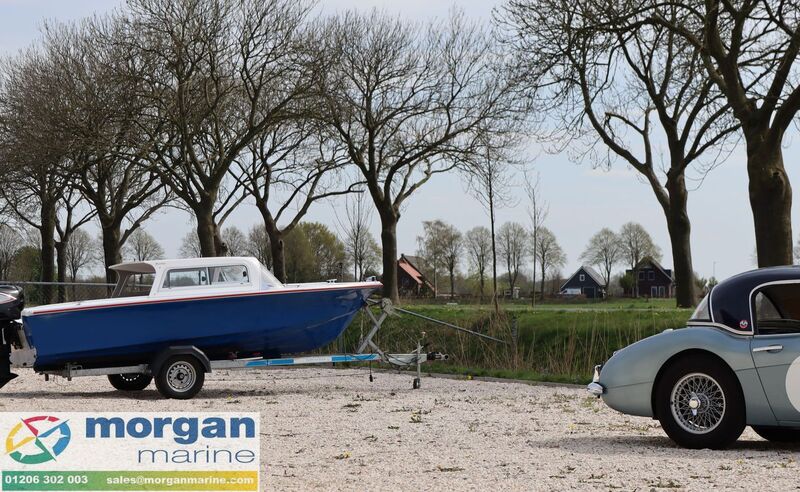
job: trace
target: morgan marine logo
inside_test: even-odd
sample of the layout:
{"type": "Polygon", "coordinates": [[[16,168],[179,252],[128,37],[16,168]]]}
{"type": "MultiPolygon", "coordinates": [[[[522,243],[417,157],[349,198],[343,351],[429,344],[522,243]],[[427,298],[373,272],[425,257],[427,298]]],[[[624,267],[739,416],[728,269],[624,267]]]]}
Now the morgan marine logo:
{"type": "Polygon", "coordinates": [[[6,439],[5,444],[6,453],[17,462],[28,465],[44,463],[53,460],[65,450],[71,440],[71,431],[67,422],[52,416],[37,416],[24,419],[13,427],[6,439]]]}

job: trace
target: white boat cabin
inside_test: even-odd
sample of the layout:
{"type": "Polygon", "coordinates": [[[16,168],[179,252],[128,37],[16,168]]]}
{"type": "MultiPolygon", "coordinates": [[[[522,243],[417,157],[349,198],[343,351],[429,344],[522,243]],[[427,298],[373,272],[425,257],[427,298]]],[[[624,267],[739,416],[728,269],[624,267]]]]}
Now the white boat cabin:
{"type": "Polygon", "coordinates": [[[122,263],[109,267],[118,273],[118,281],[112,295],[113,298],[144,296],[158,297],[189,296],[227,292],[241,292],[283,289],[284,285],[276,279],[272,273],[255,258],[249,257],[209,257],[203,258],[160,260],[122,263]]]}

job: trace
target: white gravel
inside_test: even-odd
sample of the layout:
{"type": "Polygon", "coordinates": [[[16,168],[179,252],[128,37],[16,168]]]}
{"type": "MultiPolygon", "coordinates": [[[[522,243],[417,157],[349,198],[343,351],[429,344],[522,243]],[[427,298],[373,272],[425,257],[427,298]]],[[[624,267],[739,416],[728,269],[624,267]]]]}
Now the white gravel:
{"type": "Polygon", "coordinates": [[[523,490],[606,489],[642,490],[685,489],[785,490],[798,488],[798,463],[800,447],[770,444],[748,429],[735,447],[726,451],[693,451],[677,448],[651,419],[628,417],[612,411],[580,389],[520,384],[423,378],[421,390],[411,390],[411,375],[380,372],[371,384],[364,370],[311,369],[216,372],[208,376],[204,390],[192,401],[162,400],[152,386],[139,394],[124,395],[113,390],[104,378],[46,381],[28,371],[0,391],[0,411],[89,411],[93,410],[190,411],[260,411],[262,418],[262,477],[266,490],[473,490],[500,489],[523,490]]]}

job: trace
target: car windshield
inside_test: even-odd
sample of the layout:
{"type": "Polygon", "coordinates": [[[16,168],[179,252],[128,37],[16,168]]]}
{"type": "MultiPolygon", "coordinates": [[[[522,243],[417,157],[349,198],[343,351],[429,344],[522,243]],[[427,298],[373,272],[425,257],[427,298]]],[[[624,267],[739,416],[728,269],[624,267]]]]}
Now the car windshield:
{"type": "Polygon", "coordinates": [[[694,312],[690,318],[690,321],[711,321],[709,306],[709,295],[705,296],[699,304],[694,312]]]}

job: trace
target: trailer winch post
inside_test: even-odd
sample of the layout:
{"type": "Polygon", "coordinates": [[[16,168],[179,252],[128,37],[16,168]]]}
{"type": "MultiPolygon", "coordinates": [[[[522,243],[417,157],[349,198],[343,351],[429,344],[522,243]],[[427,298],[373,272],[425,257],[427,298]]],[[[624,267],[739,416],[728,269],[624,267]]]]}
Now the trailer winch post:
{"type": "MultiPolygon", "coordinates": [[[[417,353],[416,364],[416,369],[417,375],[412,384],[412,389],[419,389],[421,385],[421,368],[422,360],[421,356],[422,352],[422,346],[421,339],[418,339],[416,353],[417,353]]],[[[425,337],[425,332],[422,332],[422,337],[425,337]]],[[[427,355],[426,358],[427,361],[427,355]]]]}

